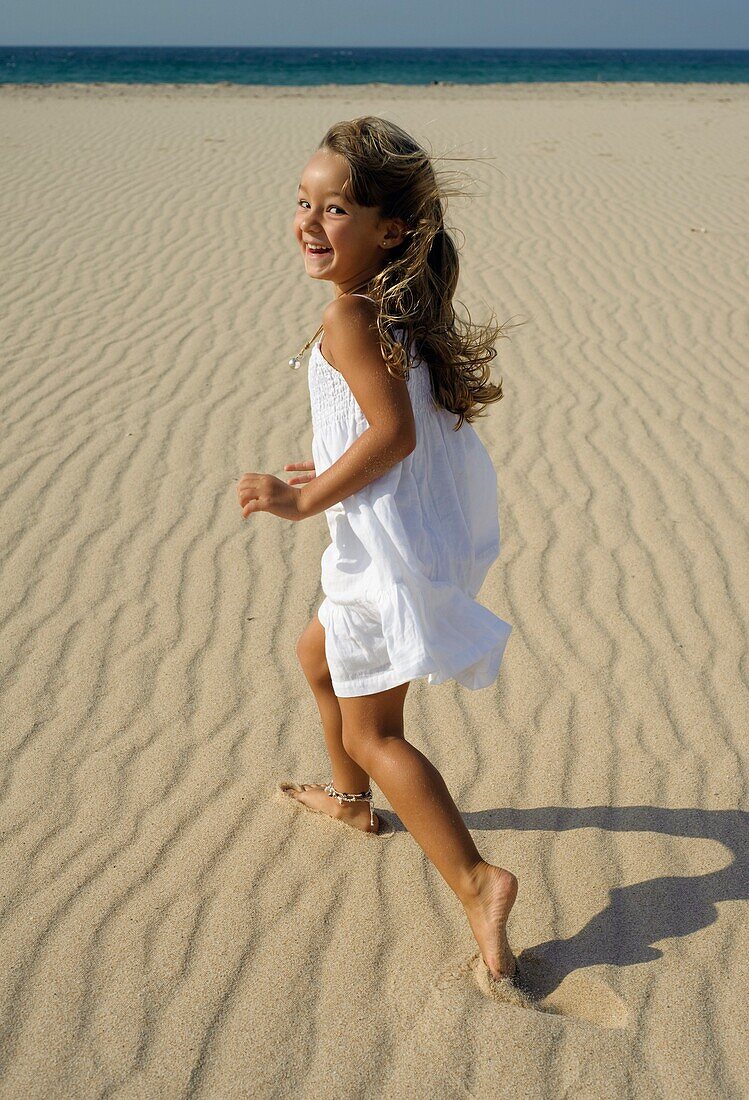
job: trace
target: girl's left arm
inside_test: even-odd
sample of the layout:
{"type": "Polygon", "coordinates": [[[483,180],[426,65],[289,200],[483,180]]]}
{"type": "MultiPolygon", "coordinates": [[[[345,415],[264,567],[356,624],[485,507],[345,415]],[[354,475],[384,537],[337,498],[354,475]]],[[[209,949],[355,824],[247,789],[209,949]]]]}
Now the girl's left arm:
{"type": "Polygon", "coordinates": [[[343,454],[338,460],[299,491],[299,509],[302,519],[315,515],[347,498],[381,476],[413,451],[414,445],[407,435],[396,435],[370,425],[343,454]]]}
{"type": "Polygon", "coordinates": [[[389,373],[381,351],[377,329],[377,307],[369,299],[344,294],[330,302],[322,314],[327,347],[369,425],[337,461],[300,491],[299,509],[303,517],[317,514],[347,498],[381,476],[412,452],[416,445],[416,429],[407,382],[389,373]]]}
{"type": "Polygon", "coordinates": [[[243,475],[237,486],[238,500],[245,518],[255,512],[268,512],[293,521],[316,515],[351,495],[381,476],[415,449],[408,435],[394,435],[377,427],[370,425],[333,465],[299,489],[271,475],[250,472],[243,475]]]}
{"type": "Polygon", "coordinates": [[[380,348],[376,322],[376,306],[367,299],[343,294],[329,303],[323,313],[327,345],[369,426],[333,465],[300,489],[294,488],[270,474],[245,473],[236,488],[244,517],[254,512],[265,511],[290,520],[299,520],[319,513],[347,498],[381,476],[414,450],[416,443],[416,426],[406,381],[389,374],[380,348]]]}

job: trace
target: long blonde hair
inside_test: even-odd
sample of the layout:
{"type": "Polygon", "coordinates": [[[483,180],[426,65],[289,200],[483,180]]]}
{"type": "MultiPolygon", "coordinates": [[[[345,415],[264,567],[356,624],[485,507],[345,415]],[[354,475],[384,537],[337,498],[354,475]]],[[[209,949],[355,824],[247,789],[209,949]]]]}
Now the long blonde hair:
{"type": "Polygon", "coordinates": [[[438,179],[431,156],[406,132],[393,122],[374,116],[364,116],[330,126],[317,148],[338,153],[347,160],[351,173],[343,191],[359,206],[378,208],[382,217],[402,219],[408,227],[404,242],[392,249],[385,267],[370,282],[370,289],[379,306],[378,328],[382,353],[392,376],[407,379],[409,371],[408,350],[414,342],[418,356],[429,366],[433,401],[459,417],[454,430],[484,414],[480,409],[503,398],[502,379],[496,385],[490,381],[490,364],[497,355],[495,341],[506,336],[509,323],[480,325],[459,320],[452,303],[459,276],[459,251],[444,221],[449,196],[465,194],[438,179]],[[404,347],[393,334],[398,327],[405,331],[404,347]]]}

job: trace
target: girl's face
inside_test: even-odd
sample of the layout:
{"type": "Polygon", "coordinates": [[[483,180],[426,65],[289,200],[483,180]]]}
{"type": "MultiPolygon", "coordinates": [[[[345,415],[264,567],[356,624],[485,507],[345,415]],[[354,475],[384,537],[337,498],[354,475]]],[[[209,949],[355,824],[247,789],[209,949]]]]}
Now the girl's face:
{"type": "Polygon", "coordinates": [[[395,219],[382,220],[376,208],[358,206],[342,194],[343,187],[349,176],[348,164],[342,155],[325,150],[317,150],[304,168],[298,189],[294,231],[302,253],[307,274],[312,278],[334,282],[339,295],[359,286],[378,273],[387,261],[389,250],[402,241],[405,224],[395,219]],[[323,246],[327,251],[316,254],[309,249],[308,244],[323,246]]]}

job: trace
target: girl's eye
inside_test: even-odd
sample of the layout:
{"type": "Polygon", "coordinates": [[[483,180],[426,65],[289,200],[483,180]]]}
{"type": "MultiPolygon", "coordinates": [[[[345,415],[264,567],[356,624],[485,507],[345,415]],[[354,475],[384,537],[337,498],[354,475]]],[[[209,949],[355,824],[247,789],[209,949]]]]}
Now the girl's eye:
{"type": "MultiPolygon", "coordinates": [[[[333,205],[330,209],[336,209],[340,211],[341,213],[345,214],[346,212],[341,207],[333,205]]],[[[299,205],[307,201],[307,200],[306,200],[301,199],[297,200],[297,205],[299,205]]]]}

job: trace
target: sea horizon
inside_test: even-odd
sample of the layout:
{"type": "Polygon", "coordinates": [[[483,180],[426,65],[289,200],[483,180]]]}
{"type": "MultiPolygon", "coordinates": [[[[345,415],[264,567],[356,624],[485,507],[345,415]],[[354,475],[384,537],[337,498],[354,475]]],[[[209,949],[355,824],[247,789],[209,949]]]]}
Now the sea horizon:
{"type": "Polygon", "coordinates": [[[298,86],[382,83],[422,85],[450,83],[462,84],[558,82],[749,83],[749,50],[554,48],[298,47],[158,46],[28,46],[0,46],[0,84],[112,83],[133,84],[196,84],[215,83],[298,86]]]}

